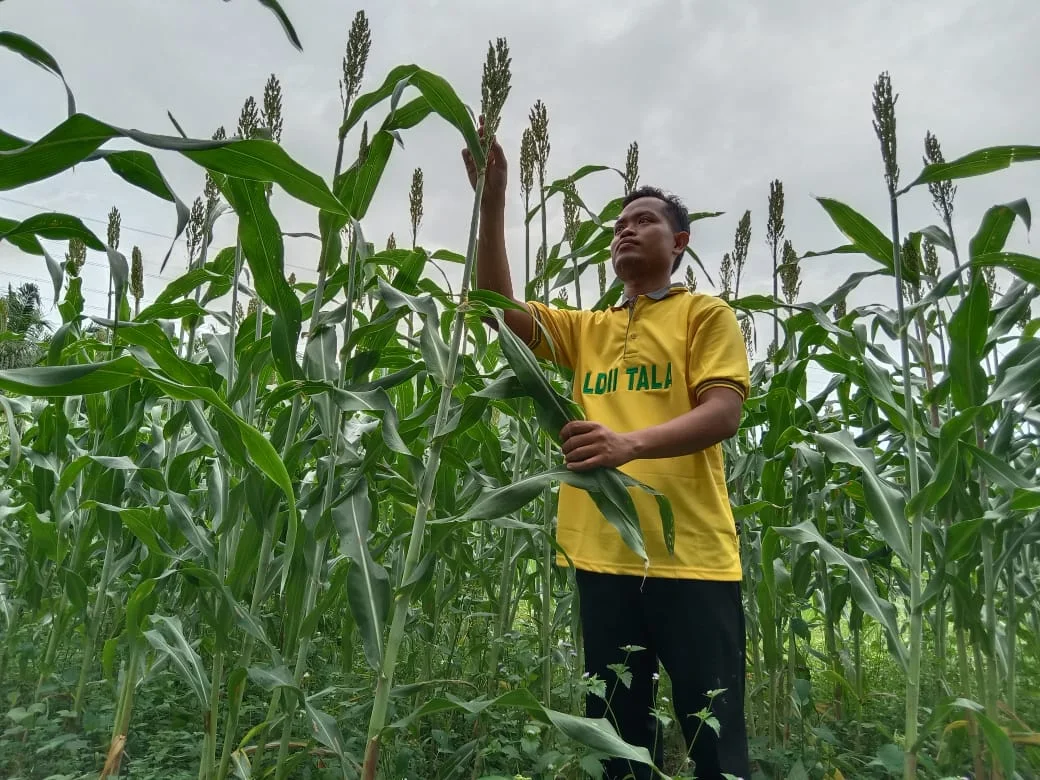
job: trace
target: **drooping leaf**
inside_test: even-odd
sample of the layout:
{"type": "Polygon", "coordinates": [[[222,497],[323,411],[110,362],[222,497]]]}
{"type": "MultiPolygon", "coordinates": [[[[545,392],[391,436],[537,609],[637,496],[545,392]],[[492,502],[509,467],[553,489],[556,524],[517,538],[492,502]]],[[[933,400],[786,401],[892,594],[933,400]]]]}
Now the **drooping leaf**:
{"type": "Polygon", "coordinates": [[[209,680],[201,658],[185,637],[181,621],[177,616],[152,615],[150,619],[155,627],[143,632],[144,636],[155,649],[165,654],[179,670],[182,676],[199,699],[200,706],[205,710],[208,702],[209,680]]]}
{"type": "Polygon", "coordinates": [[[484,154],[473,118],[448,81],[438,75],[420,68],[409,78],[409,84],[418,88],[429,103],[430,108],[455,127],[463,136],[469,151],[472,155],[478,170],[482,169],[486,162],[484,154]]]}
{"type": "Polygon", "coordinates": [[[1016,217],[1021,218],[1028,230],[1031,223],[1031,213],[1028,203],[1024,198],[1009,203],[991,207],[986,213],[978,230],[969,245],[971,259],[985,255],[997,253],[1002,251],[1012,228],[1016,217]]]}
{"type": "Polygon", "coordinates": [[[272,328],[272,354],[279,371],[285,380],[299,378],[301,374],[296,359],[296,352],[301,328],[302,314],[299,300],[285,278],[284,249],[280,228],[271,211],[262,186],[258,183],[229,177],[224,188],[225,194],[239,216],[239,239],[250,268],[257,293],[276,315],[272,328]]]}
{"type": "Polygon", "coordinates": [[[503,354],[519,382],[534,401],[538,420],[547,434],[557,443],[561,443],[560,431],[571,420],[584,418],[580,407],[570,399],[558,394],[545,377],[533,353],[513,332],[505,322],[504,315],[496,310],[494,314],[498,322],[499,341],[503,354]]]}
{"type": "Polygon", "coordinates": [[[1024,281],[1034,285],[1040,286],[1040,258],[1013,252],[998,252],[975,256],[970,263],[976,268],[989,266],[1004,268],[1024,281]]]}
{"type": "Polygon", "coordinates": [[[961,455],[959,439],[970,427],[978,415],[980,409],[976,408],[952,417],[944,423],[940,432],[938,451],[939,455],[939,462],[930,479],[908,503],[906,508],[907,516],[914,522],[937,504],[949,490],[956,475],[961,455]]]}
{"type": "Polygon", "coordinates": [[[316,739],[322,744],[333,751],[344,765],[344,772],[346,771],[345,764],[346,760],[345,743],[335,718],[311,704],[308,699],[304,703],[304,708],[311,722],[312,731],[316,739]]]}
{"type": "MultiPolygon", "coordinates": [[[[128,343],[142,347],[148,354],[162,372],[171,378],[186,385],[208,386],[213,378],[212,372],[205,367],[185,360],[178,355],[165,331],[157,323],[135,322],[124,322],[119,325],[119,337],[128,343]]],[[[106,327],[113,327],[115,322],[101,318],[95,318],[96,322],[106,327]]]]}
{"type": "Polygon", "coordinates": [[[847,464],[858,468],[862,477],[865,499],[872,516],[880,528],[885,540],[897,555],[905,562],[910,562],[910,548],[908,530],[905,518],[905,508],[903,496],[898,490],[884,482],[878,473],[874,455],[871,450],[856,446],[850,434],[844,430],[836,433],[814,434],[814,439],[819,447],[833,462],[847,464]]]}
{"type": "Polygon", "coordinates": [[[771,530],[800,544],[816,544],[827,562],[833,566],[843,566],[848,570],[853,593],[857,603],[864,612],[872,616],[884,627],[890,648],[899,663],[906,669],[909,659],[909,653],[901,638],[895,608],[890,602],[882,598],[877,592],[870,569],[864,560],[854,557],[835,547],[825,540],[811,521],[805,521],[797,525],[789,527],[774,526],[771,530]]]}
{"type": "Polygon", "coordinates": [[[287,37],[294,47],[302,52],[303,48],[302,44],[288,16],[277,0],[258,0],[260,4],[266,7],[274,13],[283,29],[287,37]]]}
{"type": "Polygon", "coordinates": [[[129,183],[175,205],[176,220],[175,235],[159,268],[164,268],[178,240],[186,228],[190,217],[190,210],[176,195],[159,169],[152,156],[144,152],[134,150],[124,151],[100,150],[86,159],[102,159],[108,164],[112,171],[129,183]]]}
{"type": "Polygon", "coordinates": [[[70,117],[77,111],[74,96],[56,59],[39,45],[30,39],[17,33],[9,31],[0,31],[0,47],[6,48],[24,57],[35,64],[60,78],[65,88],[67,95],[67,109],[70,117]]]}
{"type": "Polygon", "coordinates": [[[133,357],[124,356],[114,360],[87,364],[33,367],[0,371],[0,388],[13,393],[32,396],[76,396],[102,392],[125,386],[145,375],[140,365],[133,357]]]}
{"type": "MultiPolygon", "coordinates": [[[[865,217],[846,204],[831,198],[818,197],[817,200],[827,212],[836,226],[852,243],[856,250],[875,260],[890,274],[894,274],[894,254],[891,239],[865,217]]],[[[913,283],[919,280],[918,271],[909,267],[903,267],[903,275],[906,281],[913,283]]],[[[843,247],[838,251],[845,252],[850,251],[843,247]]]]}
{"type": "Polygon", "coordinates": [[[345,136],[361,119],[361,118],[369,109],[390,97],[401,87],[403,81],[406,85],[408,79],[419,69],[417,65],[402,65],[394,68],[389,72],[380,86],[374,90],[360,95],[353,101],[350,111],[340,130],[341,136],[345,136]]]}
{"type": "Polygon", "coordinates": [[[360,632],[366,659],[373,670],[379,670],[383,664],[385,623],[390,608],[391,592],[388,574],[372,557],[368,540],[372,511],[367,481],[361,478],[345,498],[332,508],[332,515],[341,540],[341,547],[351,560],[347,583],[347,593],[351,611],[360,632]]]}
{"type": "Polygon", "coordinates": [[[57,262],[51,255],[51,254],[41,247],[48,271],[51,277],[54,294],[53,299],[53,304],[57,305],[60,298],[61,291],[64,281],[64,265],[57,262]]]}
{"type": "Polygon", "coordinates": [[[82,162],[109,140],[124,137],[151,148],[178,152],[205,168],[224,175],[256,181],[276,183],[292,196],[311,205],[339,214],[347,213],[322,179],[291,158],[278,144],[266,139],[247,139],[197,140],[152,134],[111,126],[85,114],[78,113],[70,117],[43,137],[27,146],[0,151],[0,190],[10,190],[52,177],[82,162]]]}
{"type": "Polygon", "coordinates": [[[8,437],[7,441],[8,451],[8,474],[13,474],[21,460],[21,437],[13,408],[10,401],[6,396],[0,395],[0,407],[4,412],[7,428],[8,437]]]}
{"type": "Polygon", "coordinates": [[[82,240],[87,247],[99,251],[106,251],[106,245],[78,218],[72,215],[57,213],[40,213],[7,228],[0,236],[0,241],[6,240],[17,245],[17,239],[30,236],[38,236],[49,240],[66,241],[74,238],[82,240]]]}
{"type": "Polygon", "coordinates": [[[975,459],[992,482],[1001,486],[1010,493],[1017,489],[1030,491],[1037,490],[1040,486],[1035,479],[1029,477],[1019,472],[1013,465],[1008,463],[1002,458],[968,443],[962,443],[962,447],[975,459]]]}

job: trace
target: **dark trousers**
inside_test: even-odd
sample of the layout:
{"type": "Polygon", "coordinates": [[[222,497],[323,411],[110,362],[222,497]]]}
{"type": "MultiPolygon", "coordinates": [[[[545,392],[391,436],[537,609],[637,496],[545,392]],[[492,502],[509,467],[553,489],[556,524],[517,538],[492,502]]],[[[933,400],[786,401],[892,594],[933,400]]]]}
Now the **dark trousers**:
{"type": "MultiPolygon", "coordinates": [[[[605,574],[576,570],[585,653],[585,670],[606,683],[605,699],[590,694],[586,701],[587,717],[607,718],[626,742],[647,748],[659,769],[663,762],[663,733],[651,709],[656,706],[656,677],[660,660],[672,681],[672,701],[693,766],[683,773],[696,775],[697,780],[717,780],[725,772],[740,778],[750,778],[744,710],[745,652],[745,623],[739,582],[708,581],[605,574]],[[711,715],[718,720],[719,734],[695,715],[710,705],[707,691],[726,689],[711,702],[711,715]],[[632,674],[630,685],[626,687],[609,666],[623,663],[632,674]],[[624,646],[637,646],[646,649],[626,651],[624,646]]],[[[604,763],[605,780],[649,780],[653,776],[649,766],[613,758],[604,763]]],[[[670,717],[669,707],[663,703],[659,709],[670,717]]]]}

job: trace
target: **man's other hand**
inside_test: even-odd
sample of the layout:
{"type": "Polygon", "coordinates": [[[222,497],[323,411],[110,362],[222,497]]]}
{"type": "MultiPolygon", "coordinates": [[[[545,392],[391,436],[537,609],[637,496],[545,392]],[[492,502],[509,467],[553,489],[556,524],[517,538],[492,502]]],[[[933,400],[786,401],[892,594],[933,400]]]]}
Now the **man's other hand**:
{"type": "Polygon", "coordinates": [[[576,420],[570,422],[561,429],[562,449],[567,467],[575,471],[585,471],[597,468],[619,467],[634,458],[634,447],[630,437],[615,432],[601,423],[585,420],[576,420]]]}

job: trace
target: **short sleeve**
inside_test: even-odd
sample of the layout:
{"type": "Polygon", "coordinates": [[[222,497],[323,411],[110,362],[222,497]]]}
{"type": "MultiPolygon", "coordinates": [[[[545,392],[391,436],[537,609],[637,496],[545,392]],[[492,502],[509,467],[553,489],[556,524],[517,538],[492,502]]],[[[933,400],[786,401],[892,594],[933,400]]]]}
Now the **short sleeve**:
{"type": "Polygon", "coordinates": [[[527,345],[537,357],[549,360],[563,367],[573,370],[576,363],[582,311],[554,308],[536,301],[527,301],[527,306],[534,320],[532,338],[527,345]]]}
{"type": "Polygon", "coordinates": [[[691,401],[696,403],[703,392],[714,387],[728,387],[738,392],[745,401],[750,391],[750,373],[748,357],[742,331],[733,310],[726,302],[716,298],[706,298],[708,303],[691,311],[689,323],[689,341],[687,375],[691,401]]]}

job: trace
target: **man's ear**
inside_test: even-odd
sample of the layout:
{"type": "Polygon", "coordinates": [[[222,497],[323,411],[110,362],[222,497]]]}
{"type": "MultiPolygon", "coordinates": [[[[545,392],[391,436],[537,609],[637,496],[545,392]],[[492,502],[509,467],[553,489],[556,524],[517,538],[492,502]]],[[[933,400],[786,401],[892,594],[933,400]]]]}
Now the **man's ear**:
{"type": "Polygon", "coordinates": [[[673,270],[675,265],[680,260],[688,245],[690,238],[690,233],[685,231],[673,233],[673,249],[674,253],[673,262],[673,270]]]}
{"type": "Polygon", "coordinates": [[[686,231],[673,233],[674,248],[678,256],[684,252],[690,241],[690,232],[686,231]]]}

